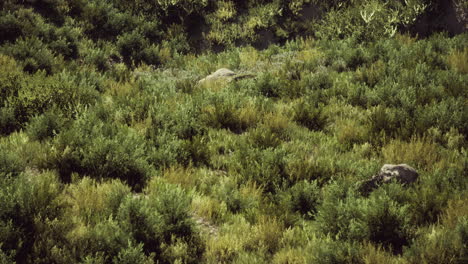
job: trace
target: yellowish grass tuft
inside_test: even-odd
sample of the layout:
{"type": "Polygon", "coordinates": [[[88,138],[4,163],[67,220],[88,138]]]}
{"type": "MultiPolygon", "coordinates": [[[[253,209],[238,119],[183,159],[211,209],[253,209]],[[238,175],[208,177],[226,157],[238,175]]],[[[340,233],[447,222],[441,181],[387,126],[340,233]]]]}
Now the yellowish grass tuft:
{"type": "Polygon", "coordinates": [[[227,207],[225,203],[219,201],[207,196],[201,196],[197,195],[193,198],[191,207],[193,213],[197,216],[203,219],[213,223],[218,223],[226,217],[227,211],[227,207]]]}
{"type": "Polygon", "coordinates": [[[241,65],[242,65],[248,68],[253,68],[256,66],[260,59],[260,55],[258,51],[258,50],[255,49],[251,47],[248,47],[241,51],[239,55],[241,61],[241,65]]]}
{"type": "Polygon", "coordinates": [[[394,264],[401,263],[400,258],[396,258],[389,252],[384,250],[381,246],[377,246],[371,243],[366,243],[361,250],[361,255],[362,259],[365,264],[373,264],[377,263],[382,264],[394,264]]]}
{"type": "Polygon", "coordinates": [[[359,124],[357,120],[346,119],[339,122],[336,128],[336,134],[338,142],[346,146],[351,146],[354,144],[364,143],[368,137],[369,132],[367,127],[363,125],[359,124]]]}
{"type": "Polygon", "coordinates": [[[172,167],[165,170],[164,170],[163,174],[163,178],[167,180],[167,182],[180,185],[180,186],[188,189],[189,188],[194,187],[197,179],[196,176],[198,175],[194,173],[193,169],[189,168],[177,167],[172,167]]]}
{"type": "Polygon", "coordinates": [[[382,148],[382,152],[383,158],[386,163],[392,163],[396,164],[401,163],[405,163],[411,166],[415,166],[419,168],[432,169],[433,167],[440,159],[439,150],[436,144],[430,141],[425,138],[414,138],[409,142],[398,140],[392,140],[386,145],[382,148]]]}
{"type": "Polygon", "coordinates": [[[285,248],[279,251],[274,255],[272,263],[275,264],[304,264],[308,263],[304,255],[304,249],[299,248],[285,248]]]}
{"type": "Polygon", "coordinates": [[[468,48],[466,48],[462,51],[460,51],[456,50],[450,53],[447,58],[447,62],[453,70],[455,70],[463,74],[468,74],[468,48]]]}
{"type": "Polygon", "coordinates": [[[398,33],[395,35],[395,39],[403,45],[410,45],[416,42],[417,41],[417,37],[411,37],[411,35],[407,34],[400,34],[398,33]]]}

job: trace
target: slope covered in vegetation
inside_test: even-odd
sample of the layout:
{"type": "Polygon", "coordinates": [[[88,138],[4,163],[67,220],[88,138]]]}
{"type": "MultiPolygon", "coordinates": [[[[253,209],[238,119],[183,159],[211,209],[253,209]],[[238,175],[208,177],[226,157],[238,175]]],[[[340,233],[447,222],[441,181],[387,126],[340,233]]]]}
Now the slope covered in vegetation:
{"type": "MultiPolygon", "coordinates": [[[[435,32],[446,28],[436,19],[426,26],[427,38],[412,36],[426,17],[443,18],[449,11],[443,9],[445,1],[326,1],[288,0],[259,1],[163,0],[152,1],[56,0],[19,1],[5,0],[0,5],[0,263],[462,263],[468,259],[467,125],[468,35],[456,30],[446,33],[435,32]],[[407,186],[393,181],[367,193],[360,192],[360,183],[376,174],[385,163],[407,163],[419,172],[419,180],[407,186]],[[228,68],[246,78],[198,81],[219,68],[228,68]]],[[[460,17],[461,31],[466,30],[466,1],[449,1],[460,17]]]]}

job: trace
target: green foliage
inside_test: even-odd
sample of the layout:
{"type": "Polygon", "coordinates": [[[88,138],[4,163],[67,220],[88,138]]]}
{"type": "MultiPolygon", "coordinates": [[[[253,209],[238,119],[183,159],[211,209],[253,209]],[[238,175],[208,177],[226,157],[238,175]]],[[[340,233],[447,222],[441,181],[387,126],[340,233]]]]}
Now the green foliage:
{"type": "Polygon", "coordinates": [[[290,203],[290,208],[293,212],[297,212],[301,215],[308,219],[313,218],[317,210],[318,205],[321,199],[320,195],[320,191],[319,187],[315,181],[313,182],[304,181],[297,183],[288,190],[286,197],[285,196],[286,201],[290,203]]]}
{"type": "MultiPolygon", "coordinates": [[[[0,223],[1,227],[4,231],[0,242],[3,251],[10,255],[15,261],[20,262],[30,261],[39,256],[37,250],[40,245],[46,237],[44,230],[44,224],[51,219],[60,217],[63,206],[63,202],[58,197],[61,190],[61,185],[56,174],[52,172],[46,172],[40,173],[36,171],[30,170],[23,173],[14,179],[6,177],[2,179],[2,191],[0,197],[3,205],[0,215],[0,223]]],[[[51,232],[49,240],[60,239],[63,234],[57,233],[58,229],[53,228],[51,232]]],[[[52,252],[45,252],[48,254],[52,252]]]]}
{"type": "Polygon", "coordinates": [[[0,263],[419,263],[463,263],[467,258],[466,183],[467,159],[467,34],[436,33],[450,12],[442,1],[411,0],[405,1],[360,0],[346,1],[273,0],[257,1],[171,0],[145,1],[111,0],[41,0],[29,1],[0,0],[0,263]],[[359,194],[359,187],[386,163],[407,163],[420,173],[417,181],[408,185],[394,182],[379,185],[367,195],[359,194]],[[198,81],[220,68],[228,68],[237,74],[233,77],[204,82],[198,81]],[[427,22],[427,31],[415,37],[421,24],[427,22]]]}
{"type": "Polygon", "coordinates": [[[318,23],[319,28],[316,34],[322,38],[336,39],[337,38],[354,38],[360,41],[372,41],[384,37],[393,37],[397,31],[399,27],[407,27],[413,24],[426,10],[428,6],[425,1],[421,0],[417,1],[394,1],[390,3],[378,0],[366,1],[361,1],[351,1],[347,3],[333,2],[325,4],[330,11],[326,13],[325,18],[318,23]]]}
{"type": "Polygon", "coordinates": [[[337,200],[333,196],[325,198],[322,206],[318,207],[317,222],[321,231],[325,234],[329,234],[343,240],[356,241],[370,241],[374,243],[378,243],[391,248],[397,252],[402,250],[402,246],[407,245],[411,238],[411,231],[409,227],[408,207],[399,205],[387,197],[378,193],[374,193],[367,199],[356,198],[350,195],[343,200],[337,200]]]}
{"type": "Polygon", "coordinates": [[[52,167],[58,169],[63,180],[70,181],[71,173],[76,172],[82,175],[88,175],[98,179],[108,178],[121,179],[134,188],[138,190],[142,188],[149,176],[151,168],[148,162],[147,154],[149,150],[143,138],[130,128],[123,126],[114,125],[105,123],[92,114],[85,112],[69,129],[60,133],[53,142],[55,146],[53,156],[52,167]]]}
{"type": "Polygon", "coordinates": [[[186,193],[180,188],[165,183],[155,177],[148,185],[146,190],[148,198],[136,197],[129,197],[122,205],[119,209],[118,216],[125,225],[129,233],[140,243],[145,243],[143,248],[146,253],[154,252],[157,255],[162,254],[162,261],[169,261],[174,257],[170,247],[185,244],[182,258],[184,262],[193,263],[200,254],[203,247],[195,231],[192,220],[189,216],[189,208],[190,200],[186,193]]]}
{"type": "Polygon", "coordinates": [[[63,126],[62,122],[61,117],[52,112],[47,112],[42,115],[37,117],[30,121],[27,129],[29,136],[32,140],[37,140],[41,141],[49,138],[54,136],[59,133],[63,126]]]}
{"type": "Polygon", "coordinates": [[[157,66],[160,62],[159,55],[159,47],[155,46],[154,44],[150,44],[149,40],[142,36],[140,32],[135,30],[130,33],[124,34],[119,37],[117,41],[117,49],[122,56],[124,61],[128,65],[138,65],[143,62],[149,65],[153,65],[157,66]]]}
{"type": "Polygon", "coordinates": [[[300,100],[294,105],[293,110],[293,120],[306,127],[312,130],[320,130],[324,128],[327,121],[325,114],[320,110],[322,109],[321,105],[316,102],[313,102],[314,98],[308,98],[304,100],[300,100]]]}

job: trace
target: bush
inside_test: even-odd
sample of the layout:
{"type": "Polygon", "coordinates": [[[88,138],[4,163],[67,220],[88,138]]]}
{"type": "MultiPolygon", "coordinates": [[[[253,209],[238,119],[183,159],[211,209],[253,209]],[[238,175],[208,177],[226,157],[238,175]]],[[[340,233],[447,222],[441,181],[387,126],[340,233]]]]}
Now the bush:
{"type": "Polygon", "coordinates": [[[305,180],[296,183],[289,189],[285,193],[283,198],[284,202],[288,204],[288,209],[294,212],[299,214],[306,219],[313,219],[316,213],[317,208],[321,200],[321,196],[319,187],[315,181],[310,182],[305,180]]]}
{"type": "Polygon", "coordinates": [[[53,112],[47,112],[42,115],[36,117],[32,119],[29,123],[27,128],[27,132],[29,136],[32,140],[37,140],[42,141],[53,137],[60,132],[63,127],[63,118],[53,112]]]}
{"type": "Polygon", "coordinates": [[[150,43],[148,39],[142,36],[141,32],[135,30],[130,33],[124,34],[119,37],[116,44],[117,45],[117,49],[122,56],[125,63],[130,66],[137,66],[143,63],[150,65],[158,66],[162,60],[159,57],[159,47],[154,45],[150,43]]]}
{"type": "Polygon", "coordinates": [[[53,52],[52,52],[42,40],[36,37],[30,37],[28,38],[21,38],[17,39],[15,43],[0,47],[0,51],[11,56],[20,61],[23,67],[23,70],[30,73],[34,73],[40,70],[44,70],[47,74],[51,74],[57,72],[60,64],[61,64],[61,59],[54,56],[53,52]]]}
{"type": "Polygon", "coordinates": [[[266,193],[275,193],[285,185],[288,183],[285,165],[285,151],[280,149],[275,149],[269,148],[264,150],[252,149],[254,150],[246,149],[244,146],[234,152],[232,160],[227,165],[227,169],[231,172],[239,174],[243,182],[254,182],[260,186],[266,193]]]}
{"type": "Polygon", "coordinates": [[[147,198],[141,197],[129,197],[124,201],[119,209],[118,218],[122,223],[126,231],[130,233],[137,243],[143,243],[143,249],[146,254],[154,254],[155,261],[169,262],[174,256],[170,253],[176,253],[167,248],[179,243],[187,245],[183,254],[183,261],[187,263],[194,263],[200,256],[203,246],[194,230],[194,224],[189,214],[190,199],[181,188],[162,182],[160,179],[154,178],[145,190],[148,196],[147,198]]]}
{"type": "Polygon", "coordinates": [[[245,131],[250,127],[253,127],[258,120],[258,116],[259,114],[253,102],[238,98],[237,95],[225,94],[221,95],[208,96],[206,100],[210,103],[202,109],[202,119],[208,126],[219,129],[222,128],[228,129],[235,133],[241,133],[245,131]]]}
{"type": "Polygon", "coordinates": [[[453,201],[447,209],[442,219],[442,223],[437,225],[433,225],[423,230],[405,254],[410,263],[415,263],[419,261],[424,261],[427,263],[457,263],[465,261],[468,257],[468,252],[465,245],[468,240],[468,222],[466,217],[460,216],[457,217],[455,212],[462,209],[463,206],[459,199],[459,202],[453,201]]]}
{"type": "Polygon", "coordinates": [[[314,99],[310,98],[312,99],[300,100],[293,107],[293,118],[292,116],[293,121],[298,122],[299,124],[304,126],[311,130],[320,130],[324,128],[327,122],[327,119],[325,115],[322,111],[322,105],[312,101],[314,99]]]}
{"type": "Polygon", "coordinates": [[[399,140],[394,140],[390,141],[387,145],[382,148],[383,159],[387,162],[393,164],[407,163],[418,168],[422,168],[431,169],[438,161],[440,159],[439,152],[437,145],[424,138],[419,139],[414,137],[410,142],[403,142],[399,140]],[[417,153],[425,153],[424,157],[417,153]]]}
{"type": "Polygon", "coordinates": [[[403,27],[413,25],[417,18],[425,12],[427,6],[425,1],[419,1],[407,2],[406,6],[399,2],[394,2],[390,4],[386,2],[378,0],[372,1],[357,1],[343,4],[338,1],[327,2],[327,4],[321,4],[326,6],[327,12],[324,18],[318,24],[318,28],[316,35],[322,38],[335,39],[350,38],[354,38],[360,41],[373,41],[380,38],[387,37],[393,37],[399,27],[403,27]]]}
{"type": "Polygon", "coordinates": [[[358,198],[348,194],[348,197],[338,200],[332,196],[325,195],[323,203],[318,209],[316,218],[320,229],[324,234],[335,236],[339,239],[350,241],[370,241],[377,244],[380,244],[387,248],[391,248],[395,252],[401,252],[403,246],[407,246],[412,237],[411,230],[409,224],[410,218],[408,217],[409,207],[395,202],[388,197],[378,192],[374,192],[368,199],[362,198],[358,198]]]}
{"type": "MultiPolygon", "coordinates": [[[[30,170],[20,174],[16,179],[8,178],[2,178],[2,191],[0,195],[1,202],[4,206],[0,213],[0,227],[5,235],[0,238],[0,245],[2,245],[2,250],[11,256],[16,262],[28,262],[34,259],[47,263],[47,256],[42,256],[36,255],[38,250],[42,245],[47,236],[49,241],[56,241],[56,245],[62,245],[59,241],[63,239],[64,234],[57,233],[58,229],[48,230],[45,228],[49,219],[55,219],[60,217],[64,205],[58,198],[61,191],[61,185],[56,174],[52,172],[46,172],[40,173],[36,171],[30,170]]],[[[51,254],[48,250],[46,254],[51,254]]]]}
{"type": "Polygon", "coordinates": [[[249,131],[249,138],[254,145],[263,148],[275,148],[279,146],[283,141],[288,141],[290,138],[290,132],[289,125],[290,121],[283,115],[279,113],[270,113],[265,115],[263,123],[254,129],[249,131]]]}
{"type": "Polygon", "coordinates": [[[53,155],[52,166],[58,169],[62,178],[65,182],[69,182],[72,173],[76,172],[83,176],[88,175],[94,178],[101,179],[111,178],[122,180],[131,186],[136,190],[141,190],[149,176],[151,169],[146,154],[150,153],[143,138],[132,129],[127,127],[104,123],[91,113],[84,113],[69,129],[60,133],[54,141],[55,151],[53,155]]]}

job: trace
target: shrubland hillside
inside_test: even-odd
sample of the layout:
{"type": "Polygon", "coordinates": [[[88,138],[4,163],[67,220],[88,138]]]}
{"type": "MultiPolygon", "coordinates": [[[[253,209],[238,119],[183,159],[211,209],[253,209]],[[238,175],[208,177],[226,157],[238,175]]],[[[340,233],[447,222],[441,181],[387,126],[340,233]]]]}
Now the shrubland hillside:
{"type": "Polygon", "coordinates": [[[408,0],[404,1],[357,0],[345,1],[285,0],[253,1],[175,0],[136,1],[116,0],[4,0],[0,5],[0,263],[415,263],[465,263],[468,259],[467,135],[468,131],[468,36],[466,32],[467,1],[408,0]],[[396,180],[376,184],[370,190],[362,187],[386,164],[401,164],[412,166],[420,175],[415,182],[403,184],[396,180]],[[230,76],[219,78],[204,78],[222,67],[230,76]]]}

